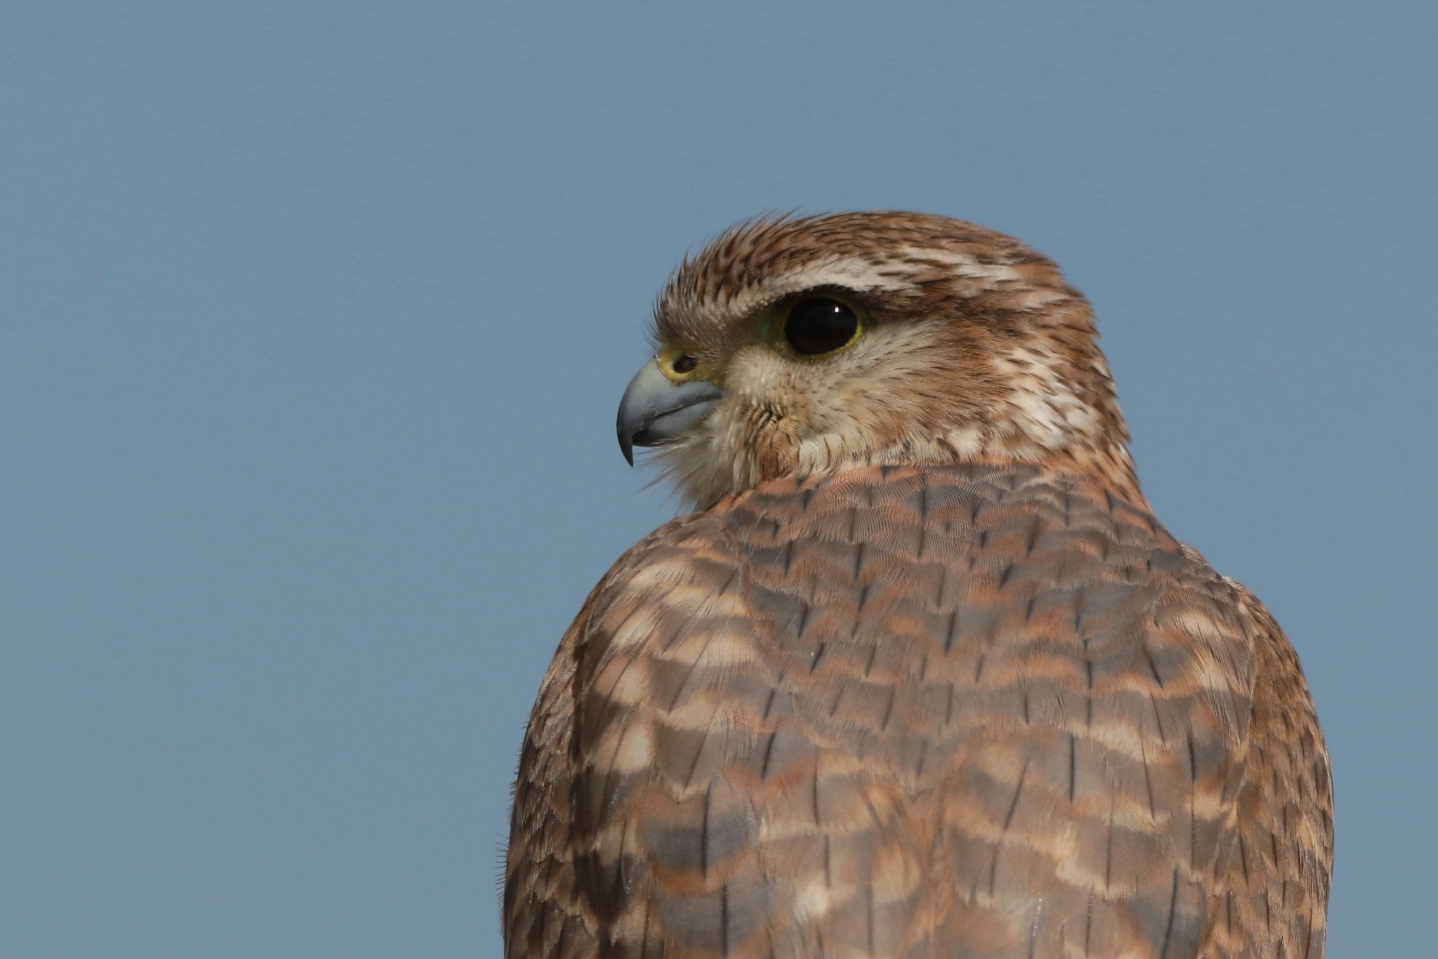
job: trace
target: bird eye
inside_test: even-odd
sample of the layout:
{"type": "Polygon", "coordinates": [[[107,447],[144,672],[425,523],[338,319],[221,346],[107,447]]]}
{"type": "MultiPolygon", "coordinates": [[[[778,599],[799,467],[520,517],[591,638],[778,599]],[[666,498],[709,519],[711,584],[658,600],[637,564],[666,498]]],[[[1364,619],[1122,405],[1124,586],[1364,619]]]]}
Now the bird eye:
{"type": "Polygon", "coordinates": [[[859,329],[859,318],[849,306],[829,298],[817,297],[803,300],[792,307],[784,327],[784,335],[791,348],[803,355],[819,355],[839,349],[853,340],[859,329]]]}

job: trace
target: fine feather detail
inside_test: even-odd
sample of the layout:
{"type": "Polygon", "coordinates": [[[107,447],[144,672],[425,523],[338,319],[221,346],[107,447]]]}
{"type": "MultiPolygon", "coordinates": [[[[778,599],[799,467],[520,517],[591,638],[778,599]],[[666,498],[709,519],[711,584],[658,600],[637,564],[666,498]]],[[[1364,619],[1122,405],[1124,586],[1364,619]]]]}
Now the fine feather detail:
{"type": "Polygon", "coordinates": [[[655,339],[724,394],[700,426],[654,456],[665,477],[698,512],[667,523],[624,555],[591,594],[556,652],[530,719],[516,783],[503,903],[507,959],[910,959],[935,958],[1322,959],[1333,851],[1332,784],[1322,735],[1294,648],[1258,600],[1171,536],[1152,515],[1136,480],[1126,429],[1088,304],[1050,262],[1009,237],[939,216],[880,213],[764,218],[729,230],[676,271],[656,305],[655,339]],[[861,336],[828,354],[800,357],[776,336],[786,302],[810,293],[840,298],[862,312],[861,336]]]}
{"type": "Polygon", "coordinates": [[[654,459],[690,506],[703,506],[771,478],[877,463],[981,461],[1053,462],[1100,474],[1132,499],[1142,498],[1127,445],[1128,435],[1087,303],[1050,262],[1011,238],[963,222],[930,216],[879,213],[757,220],[727,232],[676,271],[656,305],[655,336],[660,345],[691,351],[721,373],[727,397],[694,434],[658,452],[654,459]],[[756,317],[789,297],[839,290],[863,305],[869,329],[853,347],[817,362],[791,356],[755,338],[756,317]]]}

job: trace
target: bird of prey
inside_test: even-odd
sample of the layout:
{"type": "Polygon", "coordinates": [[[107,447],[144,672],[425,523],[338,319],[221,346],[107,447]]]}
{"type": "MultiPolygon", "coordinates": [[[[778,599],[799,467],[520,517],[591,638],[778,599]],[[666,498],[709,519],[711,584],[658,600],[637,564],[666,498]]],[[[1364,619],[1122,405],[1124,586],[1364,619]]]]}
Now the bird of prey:
{"type": "Polygon", "coordinates": [[[1321,959],[1332,858],[1332,789],[1325,745],[1295,651],[1259,600],[1158,524],[1136,478],[1123,419],[1087,302],[1047,259],[1013,239],[961,221],[907,212],[762,219],[732,229],[675,271],[656,305],[657,353],[632,380],[619,409],[620,447],[649,446],[695,511],[661,527],[623,555],[593,591],[558,648],[529,721],[515,791],[503,904],[507,959],[1075,959],[1321,959]]]}

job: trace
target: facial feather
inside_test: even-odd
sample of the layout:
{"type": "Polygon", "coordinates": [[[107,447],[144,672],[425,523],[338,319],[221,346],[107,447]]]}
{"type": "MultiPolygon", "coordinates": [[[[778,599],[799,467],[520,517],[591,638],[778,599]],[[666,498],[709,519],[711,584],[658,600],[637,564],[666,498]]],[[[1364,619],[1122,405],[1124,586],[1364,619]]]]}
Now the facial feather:
{"type": "Polygon", "coordinates": [[[1080,472],[1098,474],[1139,503],[1143,500],[1126,446],[1128,437],[1088,304],[1051,262],[1009,237],[949,218],[909,213],[864,213],[755,221],[727,232],[675,271],[656,306],[655,331],[661,346],[691,351],[723,384],[725,397],[700,428],[658,452],[658,461],[687,502],[701,507],[777,476],[831,471],[860,465],[967,461],[1045,463],[1080,472]],[[863,333],[852,345],[821,357],[794,356],[757,332],[764,316],[798,296],[827,292],[853,301],[863,312],[863,333]]]}

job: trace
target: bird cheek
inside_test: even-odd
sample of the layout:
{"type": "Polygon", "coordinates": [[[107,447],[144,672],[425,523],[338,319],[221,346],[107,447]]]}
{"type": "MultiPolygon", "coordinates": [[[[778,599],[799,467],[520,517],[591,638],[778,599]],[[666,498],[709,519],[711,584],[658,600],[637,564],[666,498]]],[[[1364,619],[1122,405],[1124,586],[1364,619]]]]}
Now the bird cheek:
{"type": "Polygon", "coordinates": [[[791,378],[790,363],[777,355],[771,347],[760,345],[750,345],[737,350],[725,370],[725,389],[732,395],[743,396],[760,403],[791,378]]]}
{"type": "Polygon", "coordinates": [[[793,450],[798,445],[791,422],[779,417],[763,403],[744,396],[730,396],[709,423],[717,458],[728,463],[735,472],[753,482],[777,475],[786,464],[790,466],[795,462],[793,450]]]}

